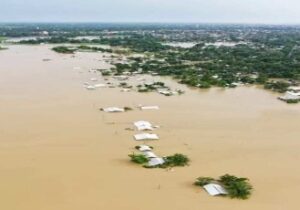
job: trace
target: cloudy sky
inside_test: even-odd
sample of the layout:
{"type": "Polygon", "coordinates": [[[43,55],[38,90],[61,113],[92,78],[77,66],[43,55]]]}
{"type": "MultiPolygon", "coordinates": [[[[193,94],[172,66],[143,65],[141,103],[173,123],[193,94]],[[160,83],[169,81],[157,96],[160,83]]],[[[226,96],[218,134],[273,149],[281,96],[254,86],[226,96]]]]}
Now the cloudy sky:
{"type": "Polygon", "coordinates": [[[276,23],[280,24],[285,23],[300,24],[300,0],[0,0],[0,22],[186,22],[209,23],[276,23]]]}

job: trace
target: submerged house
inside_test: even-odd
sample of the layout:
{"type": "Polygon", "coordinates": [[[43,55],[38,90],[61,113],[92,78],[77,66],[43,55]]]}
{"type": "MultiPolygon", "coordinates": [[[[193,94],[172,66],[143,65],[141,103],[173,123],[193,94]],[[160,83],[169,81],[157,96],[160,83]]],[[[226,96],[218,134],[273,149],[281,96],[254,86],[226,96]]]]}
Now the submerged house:
{"type": "Polygon", "coordinates": [[[295,101],[300,100],[300,87],[298,86],[291,86],[293,87],[289,87],[287,92],[285,93],[286,94],[278,98],[284,101],[295,101]]]}
{"type": "Polygon", "coordinates": [[[143,110],[159,110],[159,106],[140,106],[140,109],[143,110]]]}
{"type": "Polygon", "coordinates": [[[157,134],[143,133],[139,134],[134,135],[135,140],[139,141],[148,140],[158,140],[159,138],[157,134]]]}
{"type": "Polygon", "coordinates": [[[155,158],[151,158],[148,163],[149,168],[150,167],[153,167],[164,164],[165,162],[166,161],[162,158],[157,158],[159,157],[155,158]]]}
{"type": "Polygon", "coordinates": [[[142,153],[146,156],[146,157],[150,159],[151,158],[157,158],[158,156],[152,152],[150,151],[146,151],[142,153]]]}
{"type": "Polygon", "coordinates": [[[151,123],[147,121],[136,121],[138,122],[134,122],[135,127],[140,131],[149,130],[154,130],[154,129],[151,123]]]}
{"type": "Polygon", "coordinates": [[[106,84],[102,84],[101,83],[93,85],[97,88],[103,88],[107,86],[106,84]]]}
{"type": "Polygon", "coordinates": [[[165,89],[159,89],[158,92],[159,93],[166,96],[170,96],[176,93],[173,92],[165,89]]]}
{"type": "Polygon", "coordinates": [[[86,88],[88,90],[95,90],[97,88],[93,85],[87,85],[86,88]]]}
{"type": "Polygon", "coordinates": [[[144,152],[148,151],[152,151],[152,148],[150,146],[146,145],[139,145],[137,148],[138,150],[144,152]]]}
{"type": "Polygon", "coordinates": [[[120,112],[124,112],[125,111],[124,108],[113,107],[110,107],[102,109],[104,112],[115,113],[120,112]]]}

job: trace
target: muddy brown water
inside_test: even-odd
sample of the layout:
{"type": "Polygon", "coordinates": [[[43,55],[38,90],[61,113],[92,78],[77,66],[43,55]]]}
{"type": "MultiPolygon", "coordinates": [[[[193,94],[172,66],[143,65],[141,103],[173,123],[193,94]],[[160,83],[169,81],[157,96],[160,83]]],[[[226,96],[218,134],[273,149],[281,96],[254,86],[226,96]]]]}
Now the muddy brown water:
{"type": "Polygon", "coordinates": [[[197,210],[201,209],[212,210],[220,209],[236,210],[278,210],[299,208],[300,178],[300,105],[288,105],[276,99],[277,95],[255,87],[242,87],[234,89],[212,89],[204,91],[189,89],[167,78],[154,78],[153,80],[165,81],[168,85],[186,90],[186,94],[179,96],[165,97],[155,93],[120,92],[119,88],[106,88],[93,91],[86,90],[82,85],[92,77],[102,77],[87,71],[92,68],[106,68],[110,65],[104,62],[103,54],[87,53],[78,53],[74,56],[57,54],[49,50],[50,46],[9,46],[9,50],[0,51],[0,208],[8,210],[48,210],[59,209],[70,210],[97,209],[164,210],[197,210]],[[144,169],[129,162],[127,155],[134,151],[133,147],[138,144],[131,138],[135,132],[126,130],[137,120],[147,120],[162,127],[156,131],[161,140],[148,143],[155,147],[155,152],[160,155],[169,155],[178,152],[188,155],[191,160],[190,166],[171,170],[157,169],[144,169]],[[254,187],[253,195],[249,200],[243,201],[210,196],[200,188],[193,186],[194,179],[200,176],[217,177],[226,173],[248,177],[254,187]],[[160,111],[134,111],[118,114],[109,114],[98,111],[99,107],[114,106],[129,106],[134,107],[139,104],[160,105],[160,111]],[[42,59],[52,59],[47,62],[42,59]]]}

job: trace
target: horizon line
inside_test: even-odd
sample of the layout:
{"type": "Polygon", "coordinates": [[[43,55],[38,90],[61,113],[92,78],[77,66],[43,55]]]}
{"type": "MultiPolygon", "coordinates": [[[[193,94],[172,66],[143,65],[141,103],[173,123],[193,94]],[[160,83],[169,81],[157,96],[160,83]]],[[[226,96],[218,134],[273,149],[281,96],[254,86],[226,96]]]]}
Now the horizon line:
{"type": "Polygon", "coordinates": [[[287,23],[278,23],[272,22],[274,23],[268,22],[229,22],[231,21],[225,22],[206,22],[186,21],[182,22],[178,21],[162,21],[164,22],[156,21],[0,21],[0,24],[155,24],[159,25],[164,24],[176,24],[189,25],[187,24],[196,25],[247,25],[269,25],[286,26],[284,25],[291,26],[300,26],[300,22],[298,23],[291,23],[293,22],[287,23]]]}

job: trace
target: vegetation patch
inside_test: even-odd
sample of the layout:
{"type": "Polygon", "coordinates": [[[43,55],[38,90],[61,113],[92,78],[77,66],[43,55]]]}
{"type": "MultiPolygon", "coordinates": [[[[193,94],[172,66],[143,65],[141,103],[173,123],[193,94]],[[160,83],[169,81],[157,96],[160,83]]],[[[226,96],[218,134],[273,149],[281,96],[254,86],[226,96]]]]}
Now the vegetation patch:
{"type": "Polygon", "coordinates": [[[132,111],[133,109],[133,108],[126,106],[124,107],[124,111],[132,111]]]}
{"type": "Polygon", "coordinates": [[[76,49],[79,50],[87,51],[96,52],[106,52],[111,53],[114,52],[110,49],[107,49],[99,47],[93,46],[93,47],[85,45],[81,45],[76,49]]]}
{"type": "Polygon", "coordinates": [[[58,53],[67,54],[73,54],[76,50],[76,49],[64,46],[59,46],[57,47],[53,47],[52,50],[58,53]]]}
{"type": "Polygon", "coordinates": [[[248,199],[251,195],[253,188],[249,182],[248,178],[242,178],[227,174],[222,176],[218,179],[216,179],[209,177],[200,177],[196,179],[195,185],[203,187],[204,186],[208,184],[215,183],[216,183],[220,185],[226,190],[228,194],[227,196],[231,198],[244,199],[248,199]]]}
{"type": "Polygon", "coordinates": [[[290,99],[286,100],[286,103],[291,104],[296,104],[300,102],[300,100],[294,99],[290,99]]]}
{"type": "Polygon", "coordinates": [[[281,93],[283,93],[287,91],[289,86],[290,86],[290,83],[278,81],[274,81],[276,82],[268,82],[263,86],[267,89],[268,89],[281,93]]]}
{"type": "MultiPolygon", "coordinates": [[[[21,40],[19,44],[38,44],[42,43],[55,44],[79,44],[80,46],[74,49],[57,48],[57,52],[64,53],[72,53],[76,51],[111,52],[113,50],[103,48],[99,45],[108,45],[114,48],[113,52],[119,54],[119,63],[112,63],[115,67],[113,74],[120,75],[126,72],[167,76],[171,76],[181,83],[190,86],[200,88],[221,87],[232,88],[244,84],[257,84],[262,85],[267,89],[278,92],[285,92],[288,86],[298,86],[300,78],[300,33],[299,28],[290,26],[273,26],[269,27],[261,26],[247,26],[197,25],[146,25],[116,25],[112,26],[96,25],[63,25],[59,26],[50,24],[48,25],[39,25],[40,30],[33,26],[29,25],[25,27],[15,26],[0,28],[0,33],[8,37],[22,37],[39,36],[41,30],[49,31],[49,36],[28,40],[21,40]],[[195,43],[189,47],[170,46],[163,43],[187,43],[185,42],[195,43]],[[84,38],[84,36],[93,36],[93,39],[84,38]],[[273,78],[281,82],[272,82],[273,78]],[[137,57],[133,54],[141,54],[137,57]]],[[[153,87],[139,87],[139,92],[147,92],[154,91],[153,87]]],[[[106,77],[113,72],[102,72],[106,77]]],[[[290,103],[297,103],[293,99],[290,103]]]]}
{"type": "Polygon", "coordinates": [[[152,83],[140,85],[137,85],[138,91],[139,92],[150,92],[157,91],[159,89],[164,89],[168,90],[171,88],[169,88],[164,84],[166,83],[160,82],[156,82],[152,83]]]}
{"type": "Polygon", "coordinates": [[[130,85],[126,82],[120,82],[119,85],[119,87],[131,89],[132,87],[132,85],[130,85]]]}
{"type": "Polygon", "coordinates": [[[58,46],[51,49],[58,53],[69,54],[71,54],[77,51],[81,51],[96,52],[105,52],[112,53],[112,50],[110,49],[106,49],[99,47],[94,47],[83,45],[78,46],[80,47],[74,47],[58,46]]]}
{"type": "Polygon", "coordinates": [[[198,178],[197,178],[195,183],[194,183],[195,185],[203,187],[204,186],[211,183],[215,182],[215,179],[210,177],[200,177],[198,178]]]}
{"type": "MultiPolygon", "coordinates": [[[[147,158],[145,155],[141,154],[130,154],[129,156],[131,159],[131,161],[142,165],[146,168],[162,168],[177,167],[181,167],[186,166],[188,165],[190,161],[188,157],[182,154],[175,154],[171,156],[163,157],[164,163],[153,166],[149,166],[148,164],[151,159],[152,158],[147,158]]],[[[139,146],[137,146],[136,149],[139,149],[139,146]]],[[[153,150],[153,147],[149,147],[152,148],[153,150]]]]}
{"type": "Polygon", "coordinates": [[[179,166],[181,167],[186,166],[188,165],[190,161],[188,157],[186,155],[180,154],[176,153],[178,154],[171,155],[173,156],[168,156],[164,158],[166,162],[165,162],[164,166],[167,167],[175,167],[179,166]]]}
{"type": "Polygon", "coordinates": [[[132,162],[139,164],[146,164],[148,161],[148,159],[145,155],[141,154],[133,154],[135,153],[129,155],[129,158],[130,156],[132,162]]]}

